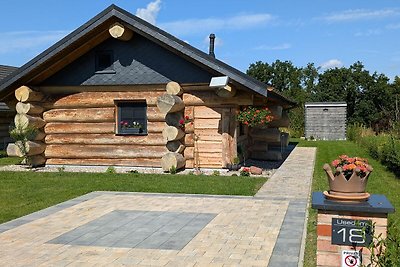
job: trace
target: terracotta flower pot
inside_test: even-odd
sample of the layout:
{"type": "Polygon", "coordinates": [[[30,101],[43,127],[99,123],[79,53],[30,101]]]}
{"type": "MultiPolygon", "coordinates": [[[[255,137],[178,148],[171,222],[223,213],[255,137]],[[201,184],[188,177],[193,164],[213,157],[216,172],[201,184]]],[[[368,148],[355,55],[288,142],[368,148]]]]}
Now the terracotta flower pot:
{"type": "Polygon", "coordinates": [[[349,179],[346,178],[341,169],[342,168],[338,168],[334,174],[329,164],[325,164],[323,167],[327,175],[329,186],[329,191],[324,192],[325,196],[330,199],[348,201],[362,201],[368,199],[370,195],[366,191],[366,187],[369,176],[372,171],[372,167],[368,165],[367,170],[365,176],[361,177],[359,170],[356,169],[351,175],[349,179]]]}

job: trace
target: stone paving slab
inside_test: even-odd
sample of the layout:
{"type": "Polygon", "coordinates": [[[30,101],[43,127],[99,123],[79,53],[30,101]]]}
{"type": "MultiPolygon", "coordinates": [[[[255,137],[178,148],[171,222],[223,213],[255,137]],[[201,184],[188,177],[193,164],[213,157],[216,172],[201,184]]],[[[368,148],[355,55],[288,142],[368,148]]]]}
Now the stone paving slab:
{"type": "MultiPolygon", "coordinates": [[[[83,266],[95,266],[123,266],[128,263],[140,266],[150,265],[155,266],[221,266],[225,264],[239,264],[245,266],[263,266],[267,265],[288,206],[288,201],[276,201],[257,199],[251,197],[235,198],[220,198],[159,196],[154,194],[150,197],[132,193],[120,195],[106,192],[90,199],[52,214],[11,229],[0,234],[0,266],[23,266],[28,264],[38,266],[83,266]],[[176,243],[165,249],[141,248],[137,246],[128,247],[122,247],[118,245],[119,240],[105,240],[107,246],[96,246],[93,241],[100,240],[89,235],[95,233],[96,221],[101,220],[110,220],[109,215],[116,211],[123,211],[134,217],[134,213],[139,211],[166,216],[173,213],[188,214],[192,217],[214,215],[209,222],[203,221],[203,225],[196,235],[192,232],[184,234],[195,236],[182,248],[177,249],[176,243]],[[80,235],[90,234],[86,237],[87,243],[76,244],[67,241],[70,232],[70,239],[80,235]],[[53,242],[58,239],[65,239],[61,242],[53,242]]],[[[145,226],[145,224],[132,225],[132,229],[145,226]]],[[[115,220],[115,224],[124,224],[120,220],[115,220]]],[[[102,230],[102,237],[106,236],[106,230],[102,230]]]]}
{"type": "Polygon", "coordinates": [[[296,147],[277,171],[254,197],[117,192],[94,192],[65,202],[0,225],[0,266],[236,266],[302,266],[302,250],[304,243],[306,214],[315,158],[315,148],[300,148],[296,147]]]}
{"type": "Polygon", "coordinates": [[[307,206],[308,206],[314,167],[316,152],[316,148],[312,147],[296,147],[281,166],[267,183],[266,182],[254,197],[268,198],[280,196],[280,197],[290,202],[272,254],[268,265],[269,267],[294,266],[302,266],[305,242],[307,217],[307,206]]]}

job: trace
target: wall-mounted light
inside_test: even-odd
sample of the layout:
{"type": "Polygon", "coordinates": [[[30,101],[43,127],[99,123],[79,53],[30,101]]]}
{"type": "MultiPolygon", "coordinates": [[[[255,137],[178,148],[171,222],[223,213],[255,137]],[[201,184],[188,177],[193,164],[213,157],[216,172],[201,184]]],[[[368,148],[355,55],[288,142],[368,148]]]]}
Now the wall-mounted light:
{"type": "Polygon", "coordinates": [[[221,76],[219,77],[212,77],[212,78],[209,85],[210,88],[221,88],[225,87],[228,83],[229,81],[229,77],[227,76],[221,76]]]}

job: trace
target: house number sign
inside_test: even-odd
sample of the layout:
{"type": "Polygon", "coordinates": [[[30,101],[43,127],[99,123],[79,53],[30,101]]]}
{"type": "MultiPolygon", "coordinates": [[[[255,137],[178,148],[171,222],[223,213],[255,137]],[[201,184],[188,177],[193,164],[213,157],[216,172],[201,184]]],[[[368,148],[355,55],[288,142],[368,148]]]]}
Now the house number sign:
{"type": "Polygon", "coordinates": [[[358,220],[338,218],[332,218],[332,238],[331,243],[338,245],[344,245],[364,247],[369,245],[372,241],[372,224],[370,220],[358,220]]]}

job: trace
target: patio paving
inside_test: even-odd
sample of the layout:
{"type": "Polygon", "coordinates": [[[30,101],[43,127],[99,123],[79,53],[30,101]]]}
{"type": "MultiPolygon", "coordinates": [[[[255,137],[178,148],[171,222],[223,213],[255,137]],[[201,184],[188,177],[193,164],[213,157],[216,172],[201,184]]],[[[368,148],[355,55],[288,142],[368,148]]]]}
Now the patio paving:
{"type": "Polygon", "coordinates": [[[306,210],[310,187],[315,155],[315,148],[295,148],[275,174],[260,190],[255,197],[165,194],[109,192],[94,192],[4,224],[0,225],[0,266],[230,266],[234,265],[247,266],[297,266],[300,261],[306,210]],[[292,187],[287,184],[295,183],[292,187]]]}

